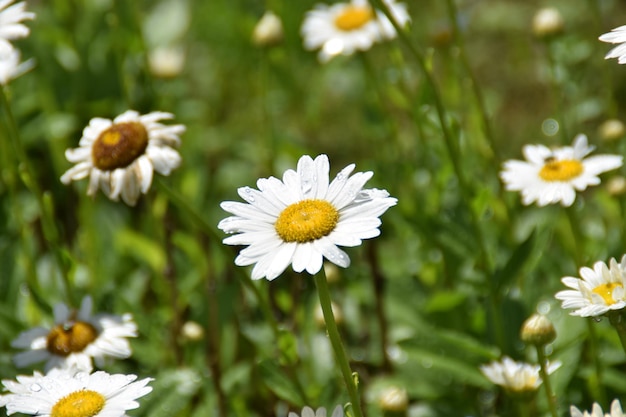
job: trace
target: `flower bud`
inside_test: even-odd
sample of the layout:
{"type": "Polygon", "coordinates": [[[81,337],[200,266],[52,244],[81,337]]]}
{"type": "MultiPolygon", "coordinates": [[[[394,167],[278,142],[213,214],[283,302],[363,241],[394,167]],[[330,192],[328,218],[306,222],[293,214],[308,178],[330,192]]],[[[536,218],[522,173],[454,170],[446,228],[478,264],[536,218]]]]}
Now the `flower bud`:
{"type": "Polygon", "coordinates": [[[194,321],[188,321],[184,323],[181,329],[181,334],[184,340],[193,341],[197,341],[201,340],[204,336],[204,330],[202,326],[198,323],[194,321]]]}
{"type": "MultiPolygon", "coordinates": [[[[341,309],[338,305],[331,301],[331,306],[335,320],[335,321],[338,326],[343,323],[343,313],[341,309]]],[[[315,322],[321,327],[325,327],[325,320],[323,315],[323,311],[319,302],[316,306],[314,317],[315,315],[315,322]]]]}
{"type": "Polygon", "coordinates": [[[523,342],[530,344],[542,346],[552,342],[556,337],[556,332],[550,320],[546,316],[539,314],[534,314],[523,323],[521,331],[521,338],[523,342]]]}
{"type": "Polygon", "coordinates": [[[148,57],[149,68],[151,73],[155,76],[161,78],[173,78],[179,75],[183,71],[185,63],[185,53],[182,48],[176,47],[159,47],[149,52],[148,57]]]}
{"type": "Polygon", "coordinates": [[[603,140],[608,142],[613,141],[619,139],[623,137],[626,130],[624,124],[620,120],[616,119],[609,119],[602,123],[598,128],[600,136],[603,140]]]}
{"type": "Polygon", "coordinates": [[[536,37],[541,38],[549,37],[561,33],[563,29],[564,23],[560,12],[554,8],[549,7],[547,8],[543,8],[537,11],[534,16],[532,22],[532,27],[533,33],[536,37]]]}
{"type": "Polygon", "coordinates": [[[378,402],[385,416],[405,416],[408,408],[408,396],[406,390],[403,388],[391,386],[381,392],[378,402]]]}
{"type": "Polygon", "coordinates": [[[265,13],[256,25],[253,31],[252,38],[253,43],[258,46],[272,46],[281,42],[283,38],[283,27],[282,22],[277,15],[270,11],[266,11],[265,13]]]}
{"type": "Polygon", "coordinates": [[[617,175],[613,177],[608,180],[606,187],[609,193],[613,196],[618,196],[626,194],[626,177],[617,175]]]}

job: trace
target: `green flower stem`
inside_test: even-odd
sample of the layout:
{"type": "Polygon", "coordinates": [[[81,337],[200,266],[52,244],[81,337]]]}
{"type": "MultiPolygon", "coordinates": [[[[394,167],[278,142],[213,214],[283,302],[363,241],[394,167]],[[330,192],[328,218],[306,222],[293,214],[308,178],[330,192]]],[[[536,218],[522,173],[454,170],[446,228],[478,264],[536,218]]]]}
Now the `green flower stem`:
{"type": "Polygon", "coordinates": [[[539,361],[540,368],[539,372],[543,382],[543,385],[551,416],[554,417],[558,417],[556,398],[551,387],[547,365],[548,367],[548,362],[543,345],[536,345],[538,361],[539,361]]]}
{"type": "Polygon", "coordinates": [[[592,395],[599,403],[607,403],[606,395],[603,384],[601,383],[603,374],[603,368],[599,353],[598,344],[598,337],[595,329],[593,320],[587,320],[589,339],[589,355],[592,359],[595,372],[587,379],[588,388],[592,395]]]}
{"type": "Polygon", "coordinates": [[[45,238],[51,249],[61,276],[66,298],[70,305],[76,306],[70,276],[73,262],[68,252],[62,248],[58,231],[56,225],[52,197],[49,192],[43,192],[37,183],[35,174],[21,141],[19,131],[8,99],[4,88],[0,86],[0,106],[4,111],[7,130],[18,163],[17,170],[22,181],[29,190],[35,197],[39,206],[43,233],[45,238]]]}
{"type": "Polygon", "coordinates": [[[617,311],[613,311],[608,314],[610,324],[615,328],[618,334],[620,341],[626,354],[626,324],[623,316],[621,312],[617,311]]]}
{"type": "Polygon", "coordinates": [[[322,267],[322,272],[317,273],[314,277],[325,322],[327,331],[335,356],[336,361],[341,370],[351,402],[354,417],[363,417],[356,379],[357,375],[352,373],[349,363],[349,360],[344,348],[336,323],[332,309],[330,294],[326,278],[322,267]]]}
{"type": "Polygon", "coordinates": [[[496,160],[498,161],[502,160],[499,149],[496,143],[491,125],[491,121],[485,104],[485,100],[477,78],[470,64],[469,60],[465,51],[465,47],[458,22],[458,12],[456,7],[455,0],[446,0],[450,22],[452,27],[453,37],[459,49],[459,55],[460,61],[471,82],[472,90],[474,94],[483,125],[484,134],[489,146],[491,149],[496,160]]]}

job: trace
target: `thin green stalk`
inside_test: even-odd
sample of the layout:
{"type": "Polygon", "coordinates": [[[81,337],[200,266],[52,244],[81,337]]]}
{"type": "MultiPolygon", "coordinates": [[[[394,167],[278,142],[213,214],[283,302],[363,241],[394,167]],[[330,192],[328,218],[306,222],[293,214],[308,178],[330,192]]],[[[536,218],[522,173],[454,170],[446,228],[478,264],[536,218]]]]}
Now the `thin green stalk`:
{"type": "Polygon", "coordinates": [[[624,322],[624,318],[620,311],[614,311],[608,314],[610,323],[616,330],[618,334],[620,341],[626,354],[626,323],[624,322]]]}
{"type": "Polygon", "coordinates": [[[602,382],[603,368],[598,347],[598,337],[596,333],[593,320],[587,320],[589,339],[589,355],[591,356],[593,363],[595,372],[591,374],[587,381],[589,390],[598,403],[606,403],[606,395],[602,382]]]}
{"type": "Polygon", "coordinates": [[[459,57],[462,65],[466,73],[470,79],[472,88],[481,118],[485,137],[491,149],[496,160],[501,161],[501,155],[495,139],[491,125],[491,120],[487,110],[484,97],[477,78],[471,66],[465,50],[464,42],[458,22],[458,12],[456,7],[455,0],[446,0],[448,8],[449,19],[452,26],[453,36],[459,49],[459,57]]]}
{"type": "Polygon", "coordinates": [[[361,409],[361,403],[357,385],[358,375],[351,370],[348,357],[345,351],[336,323],[334,315],[332,310],[330,294],[326,278],[322,268],[321,272],[317,273],[314,277],[325,322],[327,331],[335,356],[336,361],[341,370],[351,402],[354,417],[363,417],[363,413],[361,409]]]}
{"type": "Polygon", "coordinates": [[[36,198],[40,211],[43,234],[51,249],[61,276],[66,298],[70,305],[76,306],[70,278],[71,268],[71,259],[68,253],[62,248],[58,231],[56,226],[52,198],[50,192],[43,192],[37,183],[35,174],[22,143],[17,125],[8,99],[4,88],[0,87],[0,106],[4,111],[7,131],[17,160],[19,161],[17,167],[20,178],[29,190],[36,198]]]}
{"type": "Polygon", "coordinates": [[[556,398],[551,387],[548,370],[547,368],[548,362],[543,345],[535,345],[537,350],[537,354],[540,367],[539,372],[543,382],[543,385],[551,416],[554,417],[558,417],[556,398]]]}

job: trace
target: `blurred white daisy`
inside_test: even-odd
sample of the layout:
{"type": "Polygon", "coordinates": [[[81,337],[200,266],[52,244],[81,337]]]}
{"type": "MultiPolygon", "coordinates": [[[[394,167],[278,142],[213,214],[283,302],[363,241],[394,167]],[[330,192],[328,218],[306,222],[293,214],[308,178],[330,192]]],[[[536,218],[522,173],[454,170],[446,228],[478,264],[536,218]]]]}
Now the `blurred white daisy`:
{"type": "Polygon", "coordinates": [[[30,32],[28,27],[20,23],[25,20],[29,20],[35,18],[35,13],[25,11],[26,3],[22,2],[11,5],[15,0],[0,0],[0,53],[12,47],[9,41],[21,38],[28,36],[30,32]]]}
{"type": "Polygon", "coordinates": [[[362,188],[372,176],[373,172],[357,173],[349,177],[356,165],[351,164],[338,173],[334,180],[329,184],[329,161],[327,155],[320,155],[314,160],[309,156],[302,156],[298,162],[296,171],[290,169],[284,173],[282,181],[274,177],[257,180],[258,190],[247,187],[238,188],[238,193],[248,204],[228,201],[220,204],[224,210],[235,215],[222,220],[217,226],[225,232],[237,234],[223,240],[226,245],[250,245],[241,251],[235,261],[238,266],[255,265],[252,271],[252,279],[276,279],[291,263],[294,271],[315,274],[322,268],[324,257],[340,267],[349,267],[350,259],[338,246],[359,246],[362,240],[379,236],[380,216],[398,201],[383,190],[362,188]]]}
{"type": "Polygon", "coordinates": [[[29,349],[14,356],[16,366],[21,367],[46,360],[45,369],[47,371],[53,368],[74,368],[84,371],[92,371],[92,358],[99,367],[103,366],[106,357],[121,358],[128,358],[131,354],[131,349],[127,338],[137,336],[137,327],[130,314],[119,316],[107,314],[100,314],[92,315],[92,299],[85,296],[78,311],[72,311],[64,303],[57,304],[54,308],[55,325],[51,328],[43,327],[37,327],[21,333],[10,345],[17,349],[29,349]]]}
{"type": "Polygon", "coordinates": [[[557,293],[555,297],[562,301],[562,308],[569,309],[577,309],[569,314],[583,317],[598,316],[613,310],[620,310],[626,307],[625,281],[624,276],[626,272],[626,254],[619,263],[613,258],[609,261],[609,266],[600,261],[595,263],[593,269],[586,267],[581,268],[579,272],[582,279],[573,277],[563,277],[562,282],[571,290],[564,290],[557,293]]]}
{"type": "MultiPolygon", "coordinates": [[[[321,407],[314,411],[311,407],[306,406],[302,409],[302,413],[299,415],[293,412],[289,412],[288,417],[327,417],[327,412],[325,408],[321,407]]],[[[343,414],[343,409],[341,405],[337,405],[333,411],[331,417],[343,417],[344,413],[343,414]]]]}
{"type": "Polygon", "coordinates": [[[618,399],[614,399],[611,405],[610,413],[604,414],[601,407],[597,402],[593,404],[591,413],[586,411],[582,412],[574,406],[570,406],[570,416],[573,417],[626,417],[626,414],[623,413],[620,403],[618,399]]]}
{"type": "MultiPolygon", "coordinates": [[[[312,10],[307,13],[301,29],[305,48],[309,50],[320,49],[318,57],[321,62],[326,62],[338,55],[350,55],[359,50],[369,50],[374,43],[394,38],[398,35],[392,24],[382,11],[372,9],[367,0],[353,0],[348,3],[338,3],[331,5],[319,4],[312,10]]],[[[411,20],[404,3],[398,3],[394,0],[383,0],[393,17],[400,26],[404,26],[411,20]]]]}
{"type": "Polygon", "coordinates": [[[173,118],[173,114],[161,112],[152,112],[143,116],[135,111],[129,110],[112,120],[102,118],[93,118],[84,130],[78,148],[66,150],[66,158],[76,165],[64,173],[60,180],[67,185],[73,180],[79,180],[89,176],[88,195],[93,196],[100,187],[106,196],[115,201],[121,196],[122,200],[131,206],[135,205],[141,193],[147,193],[151,185],[154,170],[163,175],[169,175],[171,171],[180,165],[181,157],[174,148],[180,145],[180,135],[186,130],[184,125],[167,126],[159,123],[160,120],[173,118]]]}
{"type": "Polygon", "coordinates": [[[601,41],[614,44],[620,44],[612,49],[606,54],[605,59],[617,58],[619,64],[626,64],[626,25],[623,25],[614,29],[610,32],[602,35],[599,38],[601,41]]]}
{"type": "Polygon", "coordinates": [[[18,77],[32,68],[35,62],[31,59],[20,63],[21,55],[19,50],[10,46],[7,48],[0,48],[0,85],[7,85],[12,80],[18,77]]]}
{"type": "MultiPolygon", "coordinates": [[[[493,383],[501,386],[512,393],[521,394],[536,391],[542,382],[539,372],[540,366],[521,362],[517,362],[508,357],[504,357],[501,362],[495,361],[487,365],[482,365],[480,368],[481,372],[493,383]]],[[[557,361],[549,364],[547,371],[549,375],[560,367],[561,363],[557,361]]]]}
{"type": "Polygon", "coordinates": [[[0,406],[6,407],[7,414],[20,413],[45,417],[71,416],[76,417],[122,417],[126,415],[126,410],[136,409],[140,404],[135,400],[153,391],[151,386],[146,386],[153,378],[147,378],[134,382],[138,378],[134,375],[111,374],[101,371],[92,374],[65,369],[54,369],[45,375],[35,372],[34,376],[17,376],[17,381],[3,380],[2,385],[10,392],[0,397],[0,406]]]}
{"type": "Polygon", "coordinates": [[[504,162],[504,170],[499,173],[508,191],[521,191],[523,205],[528,205],[536,201],[539,206],[543,206],[560,202],[564,206],[572,206],[576,196],[576,190],[581,191],[585,190],[588,186],[600,184],[599,174],[622,166],[622,155],[597,155],[585,158],[595,148],[587,144],[587,137],[583,134],[578,134],[574,140],[573,145],[551,149],[543,145],[525,145],[523,151],[526,161],[512,160],[504,162]]]}

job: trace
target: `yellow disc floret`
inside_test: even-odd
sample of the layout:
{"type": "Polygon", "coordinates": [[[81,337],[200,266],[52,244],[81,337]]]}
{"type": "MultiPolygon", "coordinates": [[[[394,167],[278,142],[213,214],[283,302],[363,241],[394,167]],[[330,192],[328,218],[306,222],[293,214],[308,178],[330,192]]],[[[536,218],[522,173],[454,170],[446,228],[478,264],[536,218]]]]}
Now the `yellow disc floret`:
{"type": "Polygon", "coordinates": [[[281,212],[275,224],[275,230],[283,241],[303,243],[310,242],[321,238],[331,233],[335,228],[339,220],[339,213],[333,205],[327,201],[316,199],[306,199],[290,205],[281,212]]]}
{"type": "Polygon", "coordinates": [[[78,321],[67,324],[62,324],[58,325],[51,330],[47,337],[47,350],[52,354],[65,357],[73,353],[81,352],[98,337],[98,331],[90,324],[85,322],[78,321]]]}
{"type": "Polygon", "coordinates": [[[335,19],[335,24],[338,29],[345,31],[350,31],[358,29],[365,25],[374,18],[374,14],[371,8],[366,6],[347,6],[335,19]]]}
{"type": "Polygon", "coordinates": [[[568,181],[577,177],[583,173],[583,166],[580,160],[559,160],[552,158],[548,158],[545,162],[544,166],[540,169],[539,176],[545,181],[553,182],[556,181],[568,181]]]}
{"type": "Polygon", "coordinates": [[[111,171],[118,168],[123,168],[129,165],[141,155],[143,154],[148,144],[148,133],[143,123],[133,122],[114,124],[101,133],[93,145],[92,150],[92,157],[94,166],[103,171],[111,171]]]}
{"type": "Polygon", "coordinates": [[[89,390],[79,390],[81,391],[76,391],[60,399],[52,408],[50,415],[52,417],[92,417],[99,413],[103,408],[106,402],[106,398],[101,394],[95,391],[89,390]]]}
{"type": "Polygon", "coordinates": [[[611,305],[620,300],[614,300],[613,293],[614,289],[618,287],[623,287],[622,283],[610,282],[612,283],[607,283],[600,285],[596,287],[592,290],[593,293],[599,295],[604,301],[607,305],[611,305]]]}

